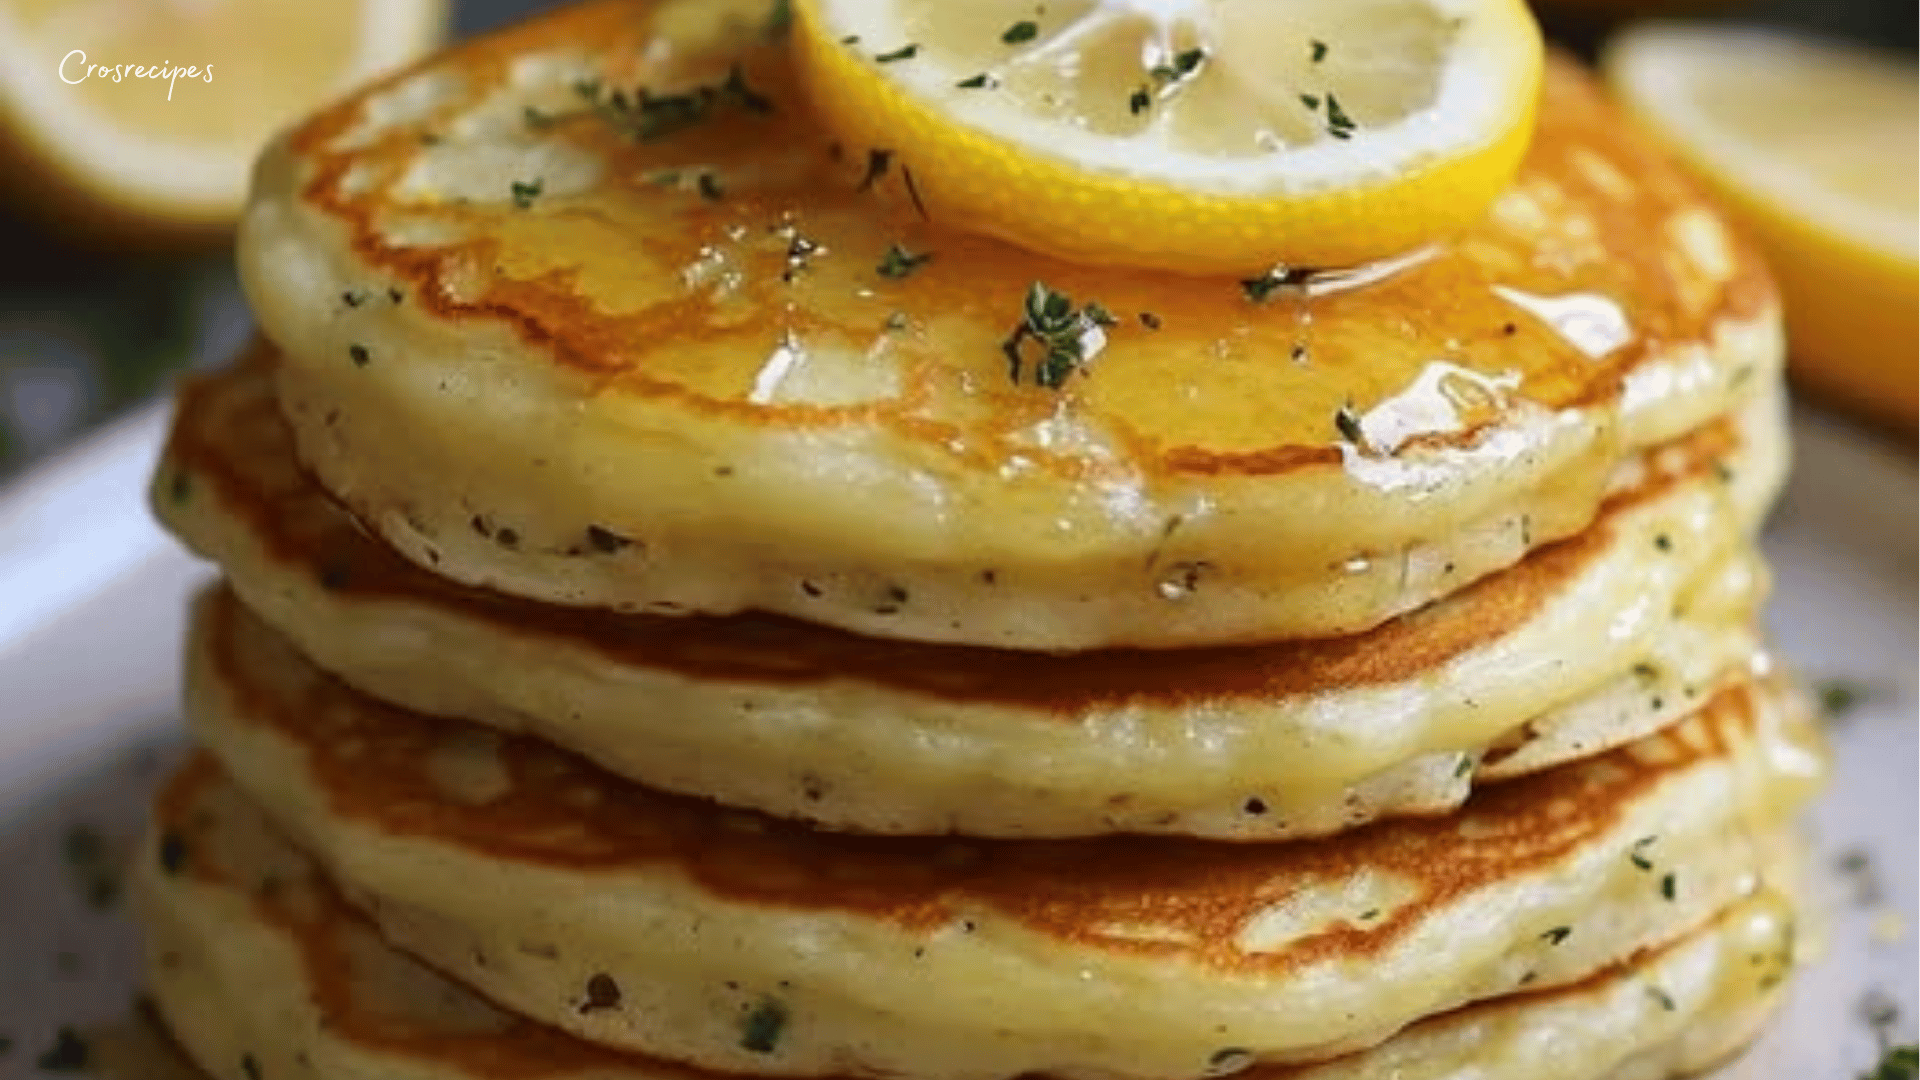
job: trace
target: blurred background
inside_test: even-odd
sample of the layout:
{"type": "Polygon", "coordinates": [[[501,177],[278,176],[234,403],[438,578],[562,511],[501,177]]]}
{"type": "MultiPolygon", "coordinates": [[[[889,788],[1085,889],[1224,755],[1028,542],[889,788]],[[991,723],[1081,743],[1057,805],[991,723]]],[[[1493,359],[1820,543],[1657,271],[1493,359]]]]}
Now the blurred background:
{"type": "MultiPolygon", "coordinates": [[[[444,38],[473,34],[547,6],[538,0],[194,0],[0,0],[0,179],[8,195],[0,207],[0,429],[0,484],[128,407],[161,393],[182,369],[223,361],[249,334],[250,322],[231,269],[229,225],[244,183],[245,163],[265,132],[370,75],[434,48],[444,38]],[[76,78],[85,66],[157,62],[184,69],[212,62],[216,80],[188,73],[145,85],[76,78]],[[162,134],[174,147],[123,136],[128,131],[162,134]]],[[[1916,0],[1545,0],[1535,5],[1552,38],[1591,57],[1621,21],[1664,13],[1783,27],[1881,50],[1911,68],[1916,42],[1916,0]]],[[[1794,341],[1802,389],[1912,446],[1916,373],[1911,262],[1892,271],[1896,298],[1904,293],[1907,309],[1872,336],[1889,340],[1863,352],[1794,341]]],[[[1896,167],[1913,192],[1912,141],[1895,140],[1896,167]]],[[[1851,120],[1844,109],[1819,121],[1845,140],[1851,120]]],[[[1909,103],[1893,112],[1910,136],[1916,123],[1909,103]]]]}

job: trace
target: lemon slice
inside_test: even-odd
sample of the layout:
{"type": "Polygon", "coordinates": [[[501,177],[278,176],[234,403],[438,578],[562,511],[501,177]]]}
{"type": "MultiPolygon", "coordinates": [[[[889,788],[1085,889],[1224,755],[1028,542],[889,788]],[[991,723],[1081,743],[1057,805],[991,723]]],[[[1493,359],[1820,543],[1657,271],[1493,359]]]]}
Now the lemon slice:
{"type": "Polygon", "coordinates": [[[1344,266],[1405,251],[1474,219],[1511,179],[1530,138],[1543,63],[1540,33],[1520,0],[811,0],[797,0],[795,45],[804,82],[822,119],[853,151],[892,151],[896,182],[930,217],[1070,259],[1195,272],[1262,272],[1277,266],[1344,266]]]}
{"type": "Polygon", "coordinates": [[[1617,94],[1720,192],[1765,252],[1783,294],[1794,376],[1803,384],[1860,410],[1911,428],[1916,420],[1916,368],[1920,361],[1916,293],[1920,282],[1920,100],[1914,64],[1862,49],[1750,29],[1660,23],[1634,27],[1610,46],[1604,65],[1617,94]]]}
{"type": "Polygon", "coordinates": [[[329,98],[425,51],[439,40],[444,22],[445,0],[358,0],[346,3],[297,3],[286,0],[226,0],[212,3],[145,0],[0,0],[0,165],[39,210],[80,231],[127,241],[224,229],[239,215],[253,155],[274,130],[329,98]]]}

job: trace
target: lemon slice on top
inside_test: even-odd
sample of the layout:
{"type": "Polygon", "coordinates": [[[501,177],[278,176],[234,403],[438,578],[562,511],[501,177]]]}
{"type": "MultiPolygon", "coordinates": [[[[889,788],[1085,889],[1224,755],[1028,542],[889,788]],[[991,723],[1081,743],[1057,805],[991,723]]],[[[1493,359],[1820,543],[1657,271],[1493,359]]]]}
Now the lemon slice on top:
{"type": "Polygon", "coordinates": [[[1628,106],[1716,188],[1765,252],[1782,291],[1795,378],[1845,404],[1910,428],[1916,424],[1916,367],[1920,361],[1920,100],[1914,63],[1868,50],[1753,29],[1655,22],[1632,29],[1611,44],[1605,62],[1609,81],[1628,106]]]}
{"type": "Polygon", "coordinates": [[[1066,258],[1201,273],[1349,265],[1405,251],[1473,220],[1512,178],[1530,139],[1543,64],[1540,32],[1520,0],[796,0],[796,50],[805,85],[821,118],[853,152],[890,150],[900,186],[931,218],[1066,258]]]}
{"type": "Polygon", "coordinates": [[[169,0],[0,0],[0,173],[37,211],[77,232],[121,245],[218,235],[238,217],[254,155],[273,130],[373,76],[428,51],[441,39],[447,0],[356,0],[350,3],[303,3],[292,0],[169,0]]]}

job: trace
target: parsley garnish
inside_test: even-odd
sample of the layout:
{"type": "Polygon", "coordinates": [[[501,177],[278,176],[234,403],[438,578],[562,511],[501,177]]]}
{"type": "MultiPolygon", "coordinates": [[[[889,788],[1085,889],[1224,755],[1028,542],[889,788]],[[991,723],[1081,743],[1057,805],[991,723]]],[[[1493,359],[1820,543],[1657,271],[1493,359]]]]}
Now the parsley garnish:
{"type": "Polygon", "coordinates": [[[1363,426],[1351,402],[1345,402],[1337,409],[1334,416],[1334,424],[1341,437],[1355,446],[1363,446],[1366,441],[1363,426]]]}
{"type": "Polygon", "coordinates": [[[535,199],[543,193],[544,180],[537,178],[531,182],[513,181],[510,188],[512,200],[517,209],[527,209],[531,207],[535,199]]]}
{"type": "Polygon", "coordinates": [[[882,277],[898,280],[908,277],[917,269],[932,258],[932,253],[912,253],[897,243],[890,245],[876,269],[882,277]]]}
{"type": "Polygon", "coordinates": [[[1641,838],[1632,845],[1629,855],[1630,860],[1635,867],[1643,871],[1650,871],[1653,867],[1653,863],[1644,853],[1647,848],[1656,842],[1657,837],[1649,835],[1641,838]]]}
{"type": "Polygon", "coordinates": [[[1565,941],[1571,934],[1571,928],[1567,926],[1559,926],[1549,929],[1540,936],[1551,945],[1558,945],[1565,941]]]}
{"type": "Polygon", "coordinates": [[[1301,102],[1310,110],[1317,110],[1320,106],[1320,100],[1317,96],[1303,93],[1300,97],[1301,102]]]}
{"type": "Polygon", "coordinates": [[[989,73],[983,72],[976,75],[960,81],[955,84],[959,88],[975,89],[988,88],[997,88],[998,83],[989,73]]]}
{"type": "Polygon", "coordinates": [[[1911,1044],[1886,1048],[1881,1059],[1871,1072],[1861,1074],[1858,1080],[1916,1080],[1920,1075],[1920,1047],[1911,1044]]]}
{"type": "Polygon", "coordinates": [[[880,63],[889,63],[913,58],[917,55],[920,46],[916,43],[910,43],[891,52],[875,55],[874,60],[880,63]]]}
{"type": "Polygon", "coordinates": [[[697,190],[702,197],[712,201],[719,201],[724,195],[724,190],[713,172],[704,171],[699,174],[696,183],[697,190]]]}
{"type": "Polygon", "coordinates": [[[773,0],[766,24],[766,33],[770,36],[784,35],[790,28],[793,17],[791,0],[773,0]]]}
{"type": "Polygon", "coordinates": [[[1207,58],[1206,49],[1197,47],[1176,54],[1171,64],[1157,65],[1150,69],[1150,75],[1163,82],[1174,82],[1182,80],[1192,75],[1207,58]]]}
{"type": "Polygon", "coordinates": [[[765,998],[748,1013],[743,1022],[741,1044],[742,1048],[754,1053],[767,1054],[774,1052],[788,1020],[788,1011],[782,1003],[772,998],[765,998]]]}
{"type": "Polygon", "coordinates": [[[1143,86],[1133,91],[1129,99],[1129,110],[1133,115],[1137,115],[1148,110],[1151,106],[1152,96],[1148,89],[1143,86]]]}
{"type": "Polygon", "coordinates": [[[1663,876],[1660,887],[1663,898],[1668,901],[1676,900],[1677,890],[1677,884],[1676,873],[1669,872],[1663,876]]]}
{"type": "Polygon", "coordinates": [[[1849,713],[1870,696],[1865,687],[1856,682],[1835,678],[1821,681],[1816,687],[1821,712],[1831,719],[1837,719],[1849,713]]]}
{"type": "Polygon", "coordinates": [[[867,168],[864,175],[856,190],[862,192],[870,190],[890,169],[894,154],[893,150],[881,149],[873,149],[868,152],[867,168]]]}
{"type": "Polygon", "coordinates": [[[1037,22],[1030,20],[1022,20],[1011,25],[1001,36],[1002,42],[1010,45],[1024,43],[1032,40],[1038,35],[1039,29],[1037,22]]]}
{"type": "Polygon", "coordinates": [[[774,112],[772,100],[748,85],[741,65],[735,63],[722,84],[701,86],[682,93],[658,95],[645,87],[637,88],[632,95],[620,90],[606,91],[599,79],[586,80],[574,85],[575,92],[587,102],[591,112],[625,134],[640,141],[650,141],[678,133],[707,119],[718,105],[730,105],[744,111],[762,114],[774,112]]]}
{"type": "Polygon", "coordinates": [[[351,344],[348,350],[350,359],[356,367],[366,367],[370,362],[370,353],[366,346],[359,344],[351,344]]]}
{"type": "Polygon", "coordinates": [[[1669,993],[1659,986],[1648,984],[1647,992],[1665,1011],[1674,1012],[1677,1007],[1676,1003],[1669,993]]]}
{"type": "Polygon", "coordinates": [[[1059,389],[1105,341],[1100,328],[1113,325],[1116,320],[1103,306],[1091,302],[1077,309],[1069,296],[1051,289],[1042,282],[1034,281],[1024,301],[1023,319],[1001,346],[1009,362],[1010,378],[1017,385],[1022,381],[1025,357],[1024,346],[1030,340],[1039,344],[1041,354],[1034,365],[1033,384],[1044,388],[1059,389]]]}
{"type": "Polygon", "coordinates": [[[1344,112],[1333,93],[1329,92],[1326,97],[1328,132],[1332,137],[1343,140],[1349,139],[1356,125],[1352,119],[1344,112]]]}
{"type": "Polygon", "coordinates": [[[1310,41],[1311,51],[1311,62],[1318,63],[1325,59],[1328,51],[1328,47],[1325,42],[1315,39],[1310,41]]]}
{"type": "Polygon", "coordinates": [[[1302,286],[1308,281],[1312,271],[1277,267],[1259,278],[1245,279],[1240,282],[1243,292],[1249,300],[1259,303],[1265,303],[1276,290],[1286,287],[1302,286]]]}

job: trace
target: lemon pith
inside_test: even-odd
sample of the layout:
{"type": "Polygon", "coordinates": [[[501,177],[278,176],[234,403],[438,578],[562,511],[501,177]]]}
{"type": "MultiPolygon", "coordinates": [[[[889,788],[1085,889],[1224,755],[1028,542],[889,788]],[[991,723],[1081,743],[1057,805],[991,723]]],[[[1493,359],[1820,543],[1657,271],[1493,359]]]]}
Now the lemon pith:
{"type": "MultiPolygon", "coordinates": [[[[1512,178],[1531,138],[1542,63],[1538,30],[1518,0],[1453,5],[1478,13],[1436,23],[1408,64],[1406,101],[1349,75],[1346,108],[1318,82],[1248,86],[1252,77],[1229,68],[1207,75],[1208,39],[1190,27],[1165,34],[1164,45],[1129,48],[1133,67],[1074,51],[1078,26],[1060,15],[983,24],[992,59],[926,42],[873,39],[846,31],[842,0],[798,0],[794,46],[799,70],[817,114],[857,157],[867,150],[890,150],[900,170],[892,191],[915,202],[937,223],[996,236],[1059,258],[1197,273],[1257,274],[1277,265],[1350,265],[1412,249],[1473,221],[1512,178]],[[1007,99],[1021,53],[1048,49],[1064,39],[1059,60],[1013,105],[1007,99]],[[1448,133],[1443,113],[1470,98],[1478,112],[1448,133]],[[1264,119],[1258,132],[1215,131],[1255,113],[1264,119]],[[1208,76],[1232,85],[1218,90],[1201,85],[1208,76]],[[1192,102],[1181,101],[1182,81],[1191,81],[1192,102]],[[1460,74],[1468,61],[1490,72],[1460,74]]],[[[1184,8],[1174,0],[1111,0],[1063,6],[1088,21],[1184,8]]],[[[1363,51],[1352,37],[1323,41],[1304,31],[1297,36],[1295,72],[1316,56],[1363,51]]],[[[1402,61],[1391,41],[1374,49],[1388,63],[1402,61]]],[[[995,5],[1017,14],[1033,5],[995,5]]]]}

